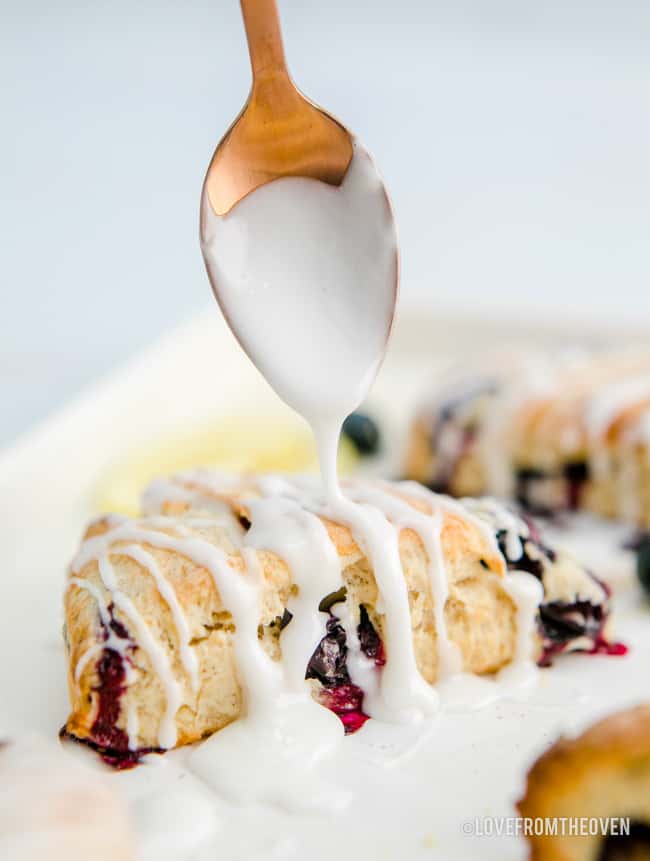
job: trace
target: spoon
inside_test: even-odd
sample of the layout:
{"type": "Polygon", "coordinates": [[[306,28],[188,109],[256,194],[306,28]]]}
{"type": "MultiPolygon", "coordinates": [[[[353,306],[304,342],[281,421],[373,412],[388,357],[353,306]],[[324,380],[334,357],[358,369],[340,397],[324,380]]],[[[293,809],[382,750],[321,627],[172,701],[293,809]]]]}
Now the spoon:
{"type": "Polygon", "coordinates": [[[336,187],[342,183],[353,155],[352,136],[340,123],[301,94],[293,82],[286,66],[276,0],[240,0],[242,9],[253,76],[251,92],[243,110],[217,146],[207,171],[204,188],[215,215],[225,215],[244,197],[261,186],[278,178],[287,176],[312,178],[336,187]]]}

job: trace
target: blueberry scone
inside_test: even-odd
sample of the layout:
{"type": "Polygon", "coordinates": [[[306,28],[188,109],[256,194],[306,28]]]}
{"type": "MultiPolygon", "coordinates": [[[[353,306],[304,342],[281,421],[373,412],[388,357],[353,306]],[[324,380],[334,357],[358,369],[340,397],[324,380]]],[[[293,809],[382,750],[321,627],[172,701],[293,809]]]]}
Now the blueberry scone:
{"type": "Polygon", "coordinates": [[[488,494],[514,497],[533,512],[545,513],[583,508],[604,516],[624,519],[645,527],[650,526],[650,357],[644,352],[631,352],[549,357],[515,355],[487,357],[479,365],[452,374],[428,396],[411,425],[405,465],[407,477],[456,496],[488,494]]]}
{"type": "Polygon", "coordinates": [[[553,655],[569,650],[600,651],[608,648],[609,601],[606,589],[573,560],[546,547],[532,525],[490,500],[458,503],[413,483],[348,482],[340,502],[324,504],[313,480],[275,476],[234,478],[202,470],[155,482],[146,493],[142,518],[106,517],[92,523],[70,568],[65,598],[66,637],[71,711],[63,732],[98,749],[107,761],[121,767],[132,766],[143,753],[195,742],[246,714],[252,699],[266,691],[272,697],[305,693],[338,716],[346,733],[358,730],[369,717],[401,721],[406,713],[435,709],[435,683],[458,671],[487,676],[517,662],[549,662],[553,655]]]}
{"type": "Polygon", "coordinates": [[[561,739],[537,760],[529,772],[525,794],[518,804],[520,816],[534,819],[551,819],[557,822],[566,817],[576,822],[585,817],[599,819],[624,819],[629,828],[615,828],[618,833],[585,835],[573,833],[533,834],[529,837],[531,859],[538,861],[619,861],[626,859],[646,861],[650,858],[650,705],[643,705],[611,716],[599,722],[575,739],[561,739]]]}

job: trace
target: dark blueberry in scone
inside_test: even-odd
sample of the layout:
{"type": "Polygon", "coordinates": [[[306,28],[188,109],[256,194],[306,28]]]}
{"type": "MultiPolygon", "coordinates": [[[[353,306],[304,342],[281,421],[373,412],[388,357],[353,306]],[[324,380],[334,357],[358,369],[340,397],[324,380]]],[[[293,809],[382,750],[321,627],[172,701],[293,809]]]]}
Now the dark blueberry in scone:
{"type": "Polygon", "coordinates": [[[343,425],[343,432],[350,440],[361,455],[371,455],[378,452],[381,444],[381,439],[379,429],[377,423],[369,416],[362,413],[356,412],[348,416],[343,425]]]}
{"type": "Polygon", "coordinates": [[[521,540],[522,553],[514,563],[508,556],[507,546],[508,534],[506,530],[499,530],[496,535],[498,545],[500,550],[507,562],[510,569],[515,570],[525,571],[533,575],[541,581],[544,573],[544,565],[545,559],[542,545],[532,540],[521,540]]]}
{"type": "Polygon", "coordinates": [[[610,615],[610,589],[568,553],[548,547],[533,520],[490,498],[463,500],[463,504],[474,514],[489,523],[494,530],[498,545],[510,571],[525,571],[536,577],[544,588],[544,598],[539,610],[538,628],[542,643],[539,665],[548,666],[554,657],[563,652],[578,651],[600,654],[623,655],[627,650],[623,644],[609,641],[606,628],[610,615]]]}
{"type": "Polygon", "coordinates": [[[636,563],[637,575],[640,583],[648,596],[650,596],[650,535],[646,534],[639,542],[637,546],[637,554],[636,563]]]}
{"type": "Polygon", "coordinates": [[[319,695],[319,701],[338,716],[344,726],[346,734],[353,733],[363,726],[368,717],[363,711],[363,691],[351,681],[347,667],[347,654],[346,635],[344,629],[337,618],[331,615],[326,624],[326,633],[314,652],[308,666],[306,679],[315,678],[322,684],[323,688],[319,695]]]}
{"type": "MultiPolygon", "coordinates": [[[[336,604],[345,600],[346,590],[342,589],[325,597],[321,602],[319,610],[329,613],[325,634],[316,648],[309,662],[306,674],[306,679],[317,679],[323,687],[319,694],[319,701],[337,715],[345,727],[346,735],[355,732],[363,726],[369,716],[363,711],[364,691],[352,682],[347,667],[348,649],[345,630],[340,621],[332,611],[336,604]]],[[[368,657],[374,660],[375,667],[382,667],[385,663],[385,654],[383,644],[369,617],[365,607],[360,605],[360,619],[357,629],[361,651],[368,657]]]]}
{"type": "Polygon", "coordinates": [[[576,510],[580,507],[582,492],[585,484],[589,479],[589,467],[587,461],[573,461],[566,464],[563,469],[563,475],[567,483],[567,506],[569,510],[576,510]]]}
{"type": "Polygon", "coordinates": [[[347,667],[347,650],[345,630],[336,617],[331,616],[326,623],[326,633],[315,650],[310,660],[305,678],[314,678],[319,680],[324,687],[332,687],[350,684],[350,679],[347,667]]]}
{"type": "Polygon", "coordinates": [[[384,649],[382,641],[370,620],[366,609],[362,604],[360,607],[360,620],[358,628],[358,633],[361,651],[369,658],[374,660],[376,666],[383,666],[386,662],[384,649]]]}
{"type": "Polygon", "coordinates": [[[551,602],[540,605],[540,631],[542,635],[544,649],[539,663],[543,666],[550,664],[553,656],[565,650],[570,645],[575,649],[582,640],[587,651],[595,650],[602,637],[605,614],[603,605],[595,605],[588,601],[579,601],[570,602],[551,602]]]}

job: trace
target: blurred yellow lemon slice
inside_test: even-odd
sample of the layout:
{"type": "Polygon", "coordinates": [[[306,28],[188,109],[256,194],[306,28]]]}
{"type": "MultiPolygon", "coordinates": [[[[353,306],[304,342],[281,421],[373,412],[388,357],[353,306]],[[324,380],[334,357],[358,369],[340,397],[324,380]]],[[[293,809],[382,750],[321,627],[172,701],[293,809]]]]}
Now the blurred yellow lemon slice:
{"type": "MultiPolygon", "coordinates": [[[[95,503],[99,510],[134,515],[140,512],[140,496],[152,478],[200,466],[212,467],[230,471],[281,472],[315,472],[318,467],[315,443],[309,429],[286,419],[257,416],[240,416],[224,418],[189,431],[153,440],[150,444],[132,452],[109,469],[97,488],[95,503]]],[[[353,444],[344,435],[339,448],[339,470],[341,474],[350,474],[359,458],[353,444]]]]}

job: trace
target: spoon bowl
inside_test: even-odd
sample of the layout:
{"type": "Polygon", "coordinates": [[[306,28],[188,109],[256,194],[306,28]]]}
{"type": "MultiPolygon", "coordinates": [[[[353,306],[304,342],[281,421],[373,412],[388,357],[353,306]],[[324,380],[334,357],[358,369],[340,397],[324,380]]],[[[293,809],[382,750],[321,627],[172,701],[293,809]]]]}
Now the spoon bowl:
{"type": "Polygon", "coordinates": [[[312,178],[337,187],[342,183],[353,155],[352,136],[339,122],[306,98],[293,83],[286,66],[276,0],[241,0],[253,77],[251,92],[245,106],[217,147],[206,174],[205,192],[215,215],[225,215],[245,196],[266,183],[285,176],[312,178]]]}

